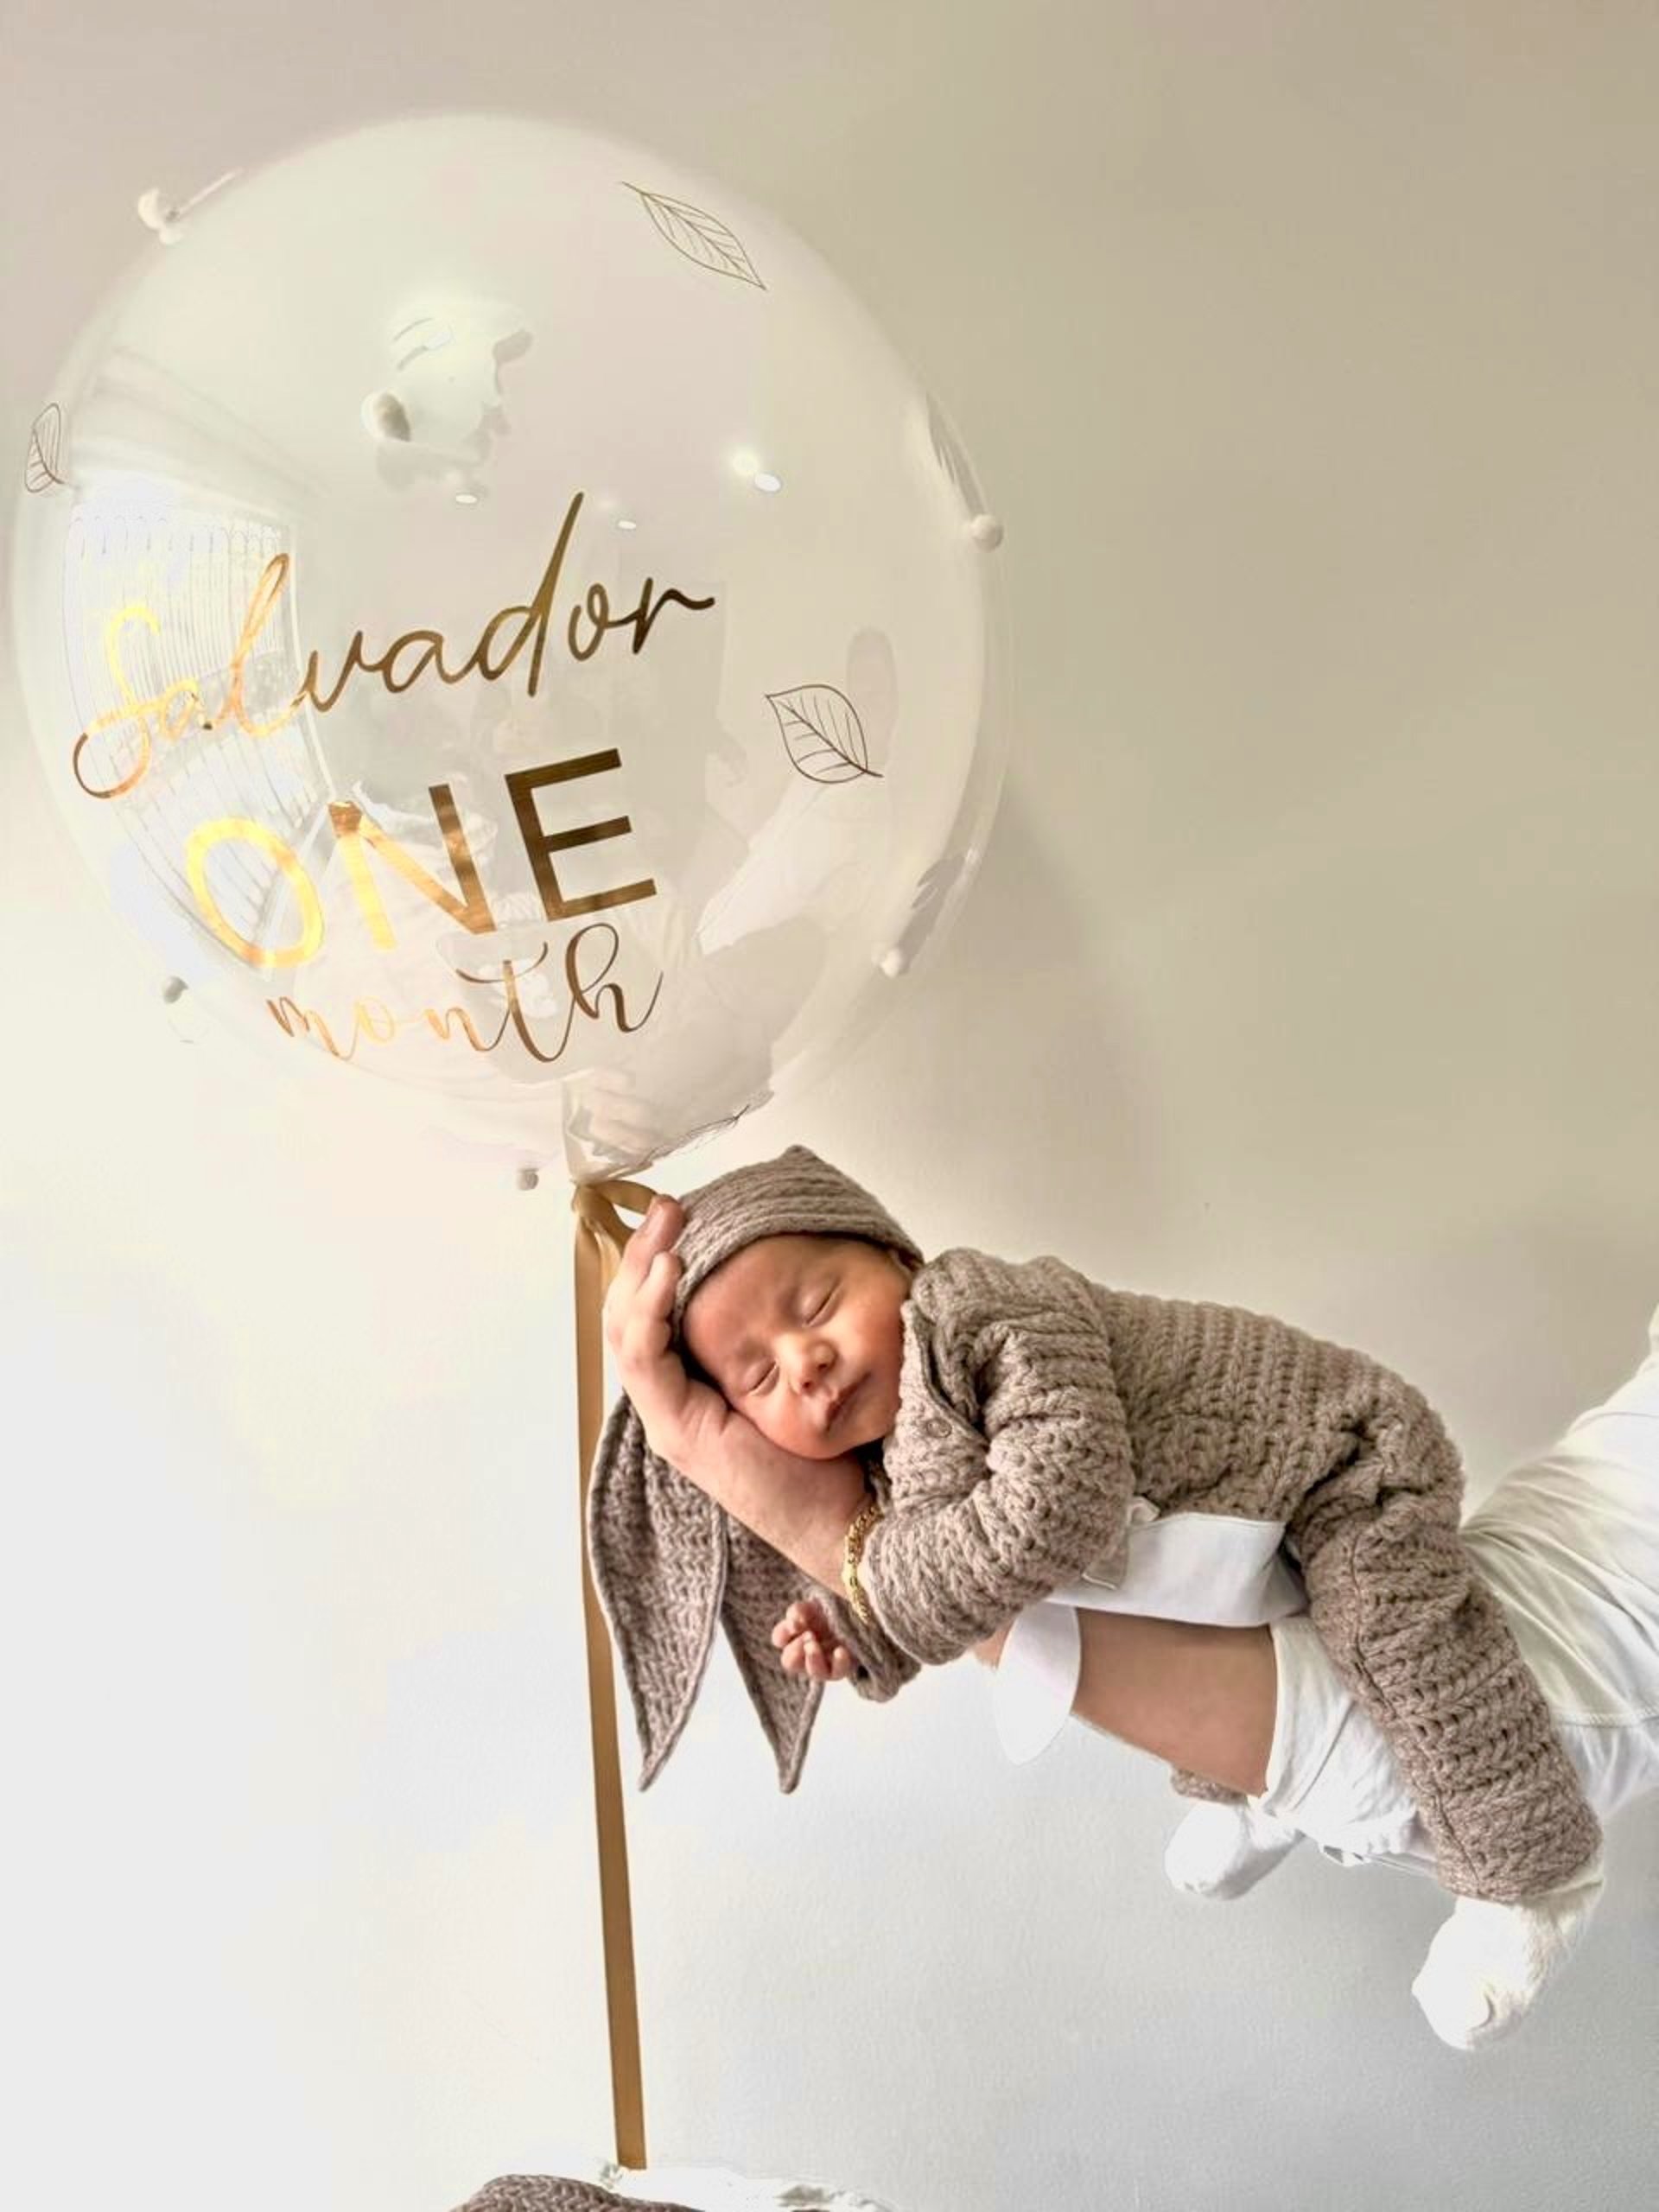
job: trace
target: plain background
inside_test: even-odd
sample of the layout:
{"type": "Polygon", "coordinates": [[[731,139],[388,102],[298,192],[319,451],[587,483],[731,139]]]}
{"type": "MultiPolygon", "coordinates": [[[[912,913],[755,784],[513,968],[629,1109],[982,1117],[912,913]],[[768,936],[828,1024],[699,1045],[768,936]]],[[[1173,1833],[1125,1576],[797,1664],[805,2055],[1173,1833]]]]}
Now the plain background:
{"type": "MultiPolygon", "coordinates": [[[[1061,1254],[1108,1281],[1272,1311],[1389,1359],[1442,1408],[1478,1495],[1636,1365],[1659,1289],[1656,498],[1659,493],[1659,17],[1644,0],[1340,0],[790,1],[284,7],[8,3],[5,434],[16,461],[77,328],[147,240],[133,210],[325,133],[412,110],[486,105],[580,120],[657,146],[775,209],[839,269],[949,407],[1006,528],[1017,696],[1007,797],[982,877],[938,965],[821,1087],[659,1171],[673,1189],[798,1138],[877,1188],[923,1243],[1061,1254]]],[[[13,2202],[445,2212],[494,2174],[611,2138],[579,1594],[567,1191],[519,1191],[373,1124],[180,1043],[157,995],[162,972],[82,873],[35,764],[9,657],[0,766],[3,1230],[6,2194],[13,2202]]],[[[785,1798],[723,1643],[681,1750],[646,1797],[623,1717],[651,2155],[859,2186],[906,2212],[1415,2205],[1627,2207],[1654,2196],[1659,1808],[1638,1808],[1611,1837],[1611,1891],[1574,1969],[1517,2042],[1471,2060],[1433,2040],[1408,1986],[1445,1902],[1427,1885],[1299,1858],[1236,1907],[1178,1899],[1159,1863],[1179,1808],[1155,1764],[1080,1728],[1017,1770],[997,1751],[982,1669],[931,1670],[887,1707],[829,1699],[799,1793],[785,1798]]]]}

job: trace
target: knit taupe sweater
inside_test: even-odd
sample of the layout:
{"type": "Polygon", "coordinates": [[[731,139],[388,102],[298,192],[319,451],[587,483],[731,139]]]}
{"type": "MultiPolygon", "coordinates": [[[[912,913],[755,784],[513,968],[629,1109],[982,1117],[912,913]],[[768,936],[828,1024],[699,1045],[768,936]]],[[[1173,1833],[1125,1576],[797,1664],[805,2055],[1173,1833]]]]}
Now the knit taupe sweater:
{"type": "MultiPolygon", "coordinates": [[[[1600,1832],[1552,1727],[1544,1700],[1458,1534],[1463,1477],[1455,1446],[1421,1394],[1375,1359],[1240,1307],[1128,1294],[1091,1281],[1052,1255],[1018,1262],[957,1247],[918,1268],[904,1309],[899,1409],[870,1471],[887,1512],[867,1538],[874,1628],[646,1452],[626,1397],[615,1408],[595,1465],[589,1504],[590,1555],[633,1694],[649,1783],[680,1730],[706,1659],[716,1605],[779,1761],[781,1786],[793,1789],[823,1685],[784,1675],[769,1631],[795,1597],[817,1597],[859,1659],[858,1694],[887,1700],[925,1664],[949,1664],[1035,1600],[1088,1572],[1109,1580],[1126,1558],[1128,1506],[1137,1494],[1163,1510],[1239,1515],[1281,1522],[1306,1586],[1313,1620],[1343,1677],[1388,1738],[1435,1845],[1440,1881],[1455,1892],[1511,1901],[1554,1885],[1593,1853],[1600,1832]],[[639,1509],[642,1456],[664,1481],[654,1508],[639,1509]]],[[[714,1245],[724,1255],[772,1229],[746,1188],[744,1234],[714,1245]]],[[[826,1166],[799,1148],[740,1176],[826,1166]]]]}

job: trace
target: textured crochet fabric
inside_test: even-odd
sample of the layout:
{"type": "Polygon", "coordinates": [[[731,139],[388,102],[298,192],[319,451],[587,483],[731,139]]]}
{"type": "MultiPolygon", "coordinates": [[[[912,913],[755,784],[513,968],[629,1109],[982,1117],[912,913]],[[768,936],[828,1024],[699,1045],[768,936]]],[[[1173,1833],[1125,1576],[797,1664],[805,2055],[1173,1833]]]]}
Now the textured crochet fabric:
{"type": "Polygon", "coordinates": [[[625,2198],[603,2187],[560,2177],[508,2175],[494,2178],[458,2208],[456,2212],[620,2212],[625,2205],[629,2212],[692,2212],[690,2208],[661,2200],[647,2201],[632,2197],[625,2198]]]}
{"type": "MultiPolygon", "coordinates": [[[[1153,1297],[1097,1285],[1052,1255],[1017,1262],[956,1247],[917,1267],[904,1308],[899,1405],[893,1430],[867,1460],[887,1513],[868,1536],[873,1627],[652,1453],[626,1395],[613,1408],[594,1461],[587,1516],[590,1560],[632,1694],[647,1787],[680,1734],[705,1668],[718,1612],[788,1791],[795,1788],[824,1684],[784,1674],[769,1634],[791,1600],[815,1596],[859,1659],[856,1694],[885,1700],[926,1664],[950,1663],[1031,1603],[1082,1574],[1121,1579],[1131,1498],[1144,1496],[1162,1511],[1215,1512],[1280,1522],[1306,1586],[1312,1618],[1339,1672],[1389,1739],[1435,1846],[1440,1879],[1452,1891],[1510,1902],[1554,1885],[1592,1855],[1600,1835],[1538,1688],[1459,1535],[1463,1473],[1455,1446],[1421,1392],[1370,1357],[1241,1307],[1153,1297]]],[[[760,1236],[810,1228],[885,1241],[914,1265],[918,1249],[861,1188],[801,1147],[687,1194],[677,1321],[693,1289],[721,1261],[760,1236]]]]}

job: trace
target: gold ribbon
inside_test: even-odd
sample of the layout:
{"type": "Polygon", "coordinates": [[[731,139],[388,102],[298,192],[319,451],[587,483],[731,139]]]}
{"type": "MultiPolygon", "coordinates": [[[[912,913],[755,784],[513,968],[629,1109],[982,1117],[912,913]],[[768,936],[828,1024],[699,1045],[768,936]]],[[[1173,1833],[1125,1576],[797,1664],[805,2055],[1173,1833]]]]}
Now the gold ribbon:
{"type": "Polygon", "coordinates": [[[642,1217],[656,1193],[642,1183],[613,1180],[577,1185],[571,1203],[578,1224],[575,1249],[575,1291],[580,1468],[580,1532],[602,1929],[617,2164],[643,2171],[646,2159],[636,1982],[613,1669],[608,1627],[593,1581],[587,1546],[587,1504],[592,1467],[606,1414],[602,1306],[630,1234],[616,1209],[622,1205],[642,1217]]]}

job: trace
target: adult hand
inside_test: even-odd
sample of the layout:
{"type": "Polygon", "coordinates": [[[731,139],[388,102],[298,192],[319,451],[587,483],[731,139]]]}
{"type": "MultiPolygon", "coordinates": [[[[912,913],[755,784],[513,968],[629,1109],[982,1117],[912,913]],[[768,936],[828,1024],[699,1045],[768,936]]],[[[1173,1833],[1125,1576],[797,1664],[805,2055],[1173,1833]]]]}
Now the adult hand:
{"type": "Polygon", "coordinates": [[[630,1237],[604,1303],[604,1333],[624,1389],[640,1418],[650,1449],[690,1478],[702,1482],[734,1415],[720,1393],[690,1376],[671,1343],[671,1315],[682,1265],[671,1247],[684,1224],[683,1209],[665,1194],[655,1199],[645,1218],[630,1237]]]}

